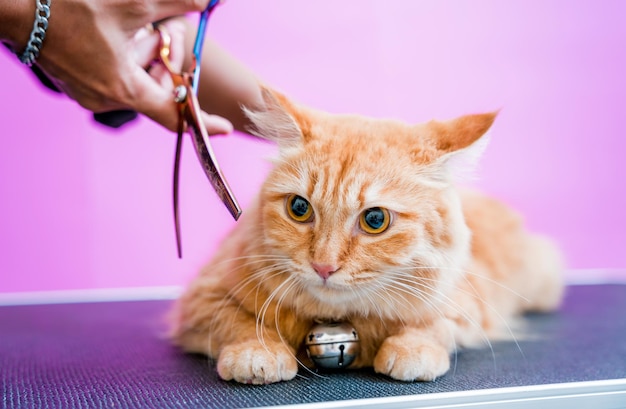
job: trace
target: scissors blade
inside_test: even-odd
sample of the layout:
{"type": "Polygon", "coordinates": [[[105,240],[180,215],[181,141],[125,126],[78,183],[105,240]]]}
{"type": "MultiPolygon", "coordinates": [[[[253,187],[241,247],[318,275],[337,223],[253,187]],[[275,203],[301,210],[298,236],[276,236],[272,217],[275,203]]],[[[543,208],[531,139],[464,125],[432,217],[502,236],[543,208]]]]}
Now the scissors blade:
{"type": "Polygon", "coordinates": [[[174,217],[177,252],[179,258],[182,258],[182,249],[181,236],[180,221],[179,198],[179,183],[180,165],[182,148],[183,134],[183,130],[184,124],[179,123],[179,131],[177,137],[175,155],[173,179],[173,201],[174,217]]]}
{"type": "Polygon", "coordinates": [[[188,104],[185,115],[188,116],[187,121],[188,128],[196,153],[205,173],[217,194],[236,221],[239,218],[242,212],[240,207],[219,166],[210,144],[208,134],[199,117],[200,108],[197,98],[188,85],[188,104]]]}

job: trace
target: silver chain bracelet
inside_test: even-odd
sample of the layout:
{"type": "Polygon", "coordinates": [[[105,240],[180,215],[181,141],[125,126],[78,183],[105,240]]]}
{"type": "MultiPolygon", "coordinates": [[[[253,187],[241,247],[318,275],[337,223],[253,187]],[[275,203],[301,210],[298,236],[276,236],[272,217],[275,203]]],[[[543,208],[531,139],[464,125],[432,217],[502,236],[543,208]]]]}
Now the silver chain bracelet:
{"type": "Polygon", "coordinates": [[[27,66],[31,66],[38,57],[44,40],[46,35],[46,31],[48,27],[48,20],[50,16],[50,12],[51,0],[36,0],[37,7],[32,31],[29,40],[23,53],[19,57],[20,61],[27,66]]]}

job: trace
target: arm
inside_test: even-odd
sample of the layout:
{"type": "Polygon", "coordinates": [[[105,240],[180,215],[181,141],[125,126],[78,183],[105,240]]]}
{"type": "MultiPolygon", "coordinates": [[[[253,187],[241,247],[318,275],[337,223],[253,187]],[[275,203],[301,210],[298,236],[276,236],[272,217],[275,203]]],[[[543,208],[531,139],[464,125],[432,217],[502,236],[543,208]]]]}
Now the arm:
{"type": "MultiPolygon", "coordinates": [[[[56,85],[60,89],[86,109],[96,112],[124,109],[134,109],[170,129],[176,129],[177,115],[171,95],[171,89],[164,87],[144,69],[154,57],[141,52],[137,37],[148,23],[192,11],[202,11],[206,6],[209,0],[97,0],[53,0],[48,28],[37,64],[56,85]]],[[[21,53],[29,38],[35,15],[35,0],[5,0],[0,3],[0,40],[5,41],[16,53],[21,53]]],[[[218,132],[229,132],[230,124],[213,116],[209,119],[217,120],[218,132]]]]}
{"type": "MultiPolygon", "coordinates": [[[[204,45],[200,81],[199,79],[198,100],[203,110],[226,118],[232,123],[235,129],[246,133],[249,123],[240,106],[258,109],[264,105],[261,89],[261,83],[251,71],[239,61],[229,54],[207,36],[204,45]]],[[[197,28],[186,20],[185,50],[192,50],[197,28]]],[[[188,67],[191,63],[192,53],[186,51],[184,66],[188,67]]]]}

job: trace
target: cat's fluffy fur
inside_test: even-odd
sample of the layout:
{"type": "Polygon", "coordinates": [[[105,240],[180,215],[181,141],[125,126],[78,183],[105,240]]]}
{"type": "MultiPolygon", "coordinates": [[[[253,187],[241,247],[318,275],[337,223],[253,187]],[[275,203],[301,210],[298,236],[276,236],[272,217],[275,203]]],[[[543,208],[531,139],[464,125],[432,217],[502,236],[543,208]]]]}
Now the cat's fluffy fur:
{"type": "Polygon", "coordinates": [[[432,380],[449,370],[451,353],[460,347],[474,345],[501,331],[514,316],[529,310],[548,311],[558,306],[562,292],[559,255],[549,241],[525,231],[518,215],[502,204],[477,193],[458,190],[452,176],[479,155],[481,142],[497,114],[468,115],[451,121],[409,125],[395,121],[323,113],[293,104],[278,93],[265,90],[265,110],[248,113],[257,133],[278,143],[279,155],[256,200],[177,303],[173,338],[184,350],[206,354],[216,359],[218,372],[223,379],[256,384],[292,379],[297,373],[298,363],[311,364],[303,352],[303,339],[316,320],[348,321],[358,330],[362,351],[351,367],[372,366],[378,372],[403,381],[432,380]],[[371,208],[388,208],[392,224],[381,234],[366,233],[358,222],[361,214],[371,208]],[[313,216],[305,222],[297,222],[287,213],[288,199],[293,193],[309,201],[313,216]]]}

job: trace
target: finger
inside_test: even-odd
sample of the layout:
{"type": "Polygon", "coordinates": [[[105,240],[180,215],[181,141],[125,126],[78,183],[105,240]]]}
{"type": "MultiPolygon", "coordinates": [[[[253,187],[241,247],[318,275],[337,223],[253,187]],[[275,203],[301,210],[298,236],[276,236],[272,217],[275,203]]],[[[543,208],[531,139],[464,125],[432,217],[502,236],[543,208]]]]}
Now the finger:
{"type": "Polygon", "coordinates": [[[170,50],[169,61],[173,71],[181,73],[186,49],[185,39],[186,31],[186,22],[183,20],[175,18],[176,19],[170,19],[158,25],[164,27],[170,36],[170,50]]]}
{"type": "MultiPolygon", "coordinates": [[[[139,65],[145,68],[149,67],[160,58],[160,52],[161,36],[157,30],[152,29],[150,24],[150,28],[144,27],[138,30],[133,39],[133,51],[134,61],[139,65]]],[[[164,28],[170,36],[170,53],[169,60],[171,65],[176,73],[181,71],[184,58],[186,25],[186,20],[179,18],[172,18],[158,24],[158,26],[164,28]]]]}
{"type": "MultiPolygon", "coordinates": [[[[138,111],[144,114],[156,122],[170,130],[176,131],[178,126],[178,111],[171,92],[162,88],[157,84],[146,74],[148,80],[143,83],[144,88],[139,91],[139,95],[145,96],[135,104],[138,111]]],[[[230,134],[233,130],[233,126],[230,121],[222,117],[201,112],[201,120],[210,136],[230,134]]]]}
{"type": "MultiPolygon", "coordinates": [[[[135,79],[135,83],[137,87],[135,94],[141,97],[132,104],[137,110],[168,129],[175,131],[178,126],[178,109],[174,101],[171,88],[165,88],[161,86],[147,73],[139,68],[135,79]]],[[[210,115],[203,111],[201,114],[201,119],[209,135],[221,135],[233,132],[233,125],[229,121],[222,117],[215,115],[210,115]]]]}
{"type": "Polygon", "coordinates": [[[233,126],[231,122],[222,117],[215,115],[207,114],[206,112],[202,112],[201,119],[206,129],[209,136],[225,135],[231,133],[233,130],[233,126]]]}
{"type": "Polygon", "coordinates": [[[177,129],[178,123],[178,112],[176,104],[174,100],[171,87],[164,87],[160,84],[140,67],[136,66],[133,77],[135,87],[136,87],[134,94],[137,97],[132,106],[139,112],[144,114],[161,125],[173,131],[177,129]]]}
{"type": "Polygon", "coordinates": [[[139,29],[133,40],[134,44],[133,51],[134,55],[133,55],[135,63],[145,69],[149,68],[159,57],[160,36],[158,32],[154,31],[150,32],[146,27],[139,29]]]}
{"type": "MultiPolygon", "coordinates": [[[[170,73],[162,63],[157,63],[160,57],[160,45],[161,39],[158,31],[151,32],[143,27],[134,37],[134,59],[136,64],[133,68],[135,74],[134,83],[136,87],[134,95],[136,95],[135,108],[160,124],[172,130],[178,126],[178,112],[172,95],[173,85],[170,73]]],[[[175,19],[171,19],[162,23],[169,34],[171,39],[169,62],[173,72],[180,72],[182,67],[185,24],[175,19]]]]}

